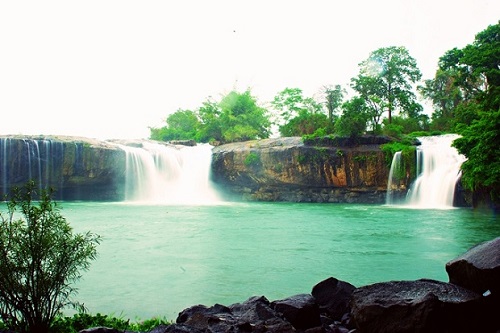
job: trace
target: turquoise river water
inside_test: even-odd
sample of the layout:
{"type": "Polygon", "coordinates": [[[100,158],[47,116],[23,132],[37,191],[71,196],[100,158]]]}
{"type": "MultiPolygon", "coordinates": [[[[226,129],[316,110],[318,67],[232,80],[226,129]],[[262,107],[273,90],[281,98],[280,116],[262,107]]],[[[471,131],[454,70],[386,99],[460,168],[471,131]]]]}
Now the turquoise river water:
{"type": "Polygon", "coordinates": [[[382,281],[427,278],[448,281],[444,264],[477,243],[500,236],[500,222],[494,215],[469,209],[423,210],[374,205],[267,203],[234,203],[200,206],[175,206],[88,202],[61,202],[62,212],[76,232],[92,231],[103,236],[98,249],[99,256],[77,285],[79,292],[76,299],[84,303],[91,313],[113,314],[133,319],[144,319],[159,316],[174,320],[180,311],[192,305],[203,304],[208,306],[218,303],[228,305],[245,300],[253,295],[265,295],[270,301],[302,293],[309,293],[315,284],[331,276],[359,286],[382,281]]]}

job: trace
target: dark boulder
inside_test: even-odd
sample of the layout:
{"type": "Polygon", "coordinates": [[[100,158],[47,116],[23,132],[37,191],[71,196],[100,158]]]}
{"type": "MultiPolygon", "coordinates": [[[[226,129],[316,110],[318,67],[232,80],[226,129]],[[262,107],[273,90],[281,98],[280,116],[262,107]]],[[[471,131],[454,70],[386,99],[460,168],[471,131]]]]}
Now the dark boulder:
{"type": "Polygon", "coordinates": [[[263,322],[275,318],[278,314],[271,308],[269,300],[263,296],[254,296],[242,303],[236,303],[229,306],[233,314],[238,317],[241,321],[254,322],[263,322]]]}
{"type": "Polygon", "coordinates": [[[217,304],[211,307],[207,307],[203,305],[196,305],[186,309],[181,312],[176,320],[177,323],[191,323],[191,325],[197,321],[200,321],[202,317],[204,321],[208,321],[211,319],[213,320],[219,316],[224,314],[228,314],[231,312],[229,308],[223,305],[217,304]]]}
{"type": "Polygon", "coordinates": [[[179,315],[175,324],[171,325],[163,331],[166,333],[177,333],[222,332],[295,332],[294,327],[288,322],[277,312],[271,308],[271,303],[264,297],[253,297],[242,303],[237,303],[228,307],[218,304],[211,307],[207,307],[202,305],[197,305],[184,310],[179,315]]]}
{"type": "Polygon", "coordinates": [[[320,282],[313,287],[312,291],[312,295],[316,301],[322,314],[326,314],[330,318],[340,321],[344,316],[346,314],[350,312],[349,304],[352,294],[356,287],[347,282],[341,281],[333,277],[327,279],[320,282]]]}
{"type": "Polygon", "coordinates": [[[272,302],[273,309],[282,314],[284,318],[290,322],[296,329],[308,329],[321,326],[320,313],[319,308],[315,301],[314,297],[308,294],[301,294],[292,296],[285,299],[272,302]]]}
{"type": "Polygon", "coordinates": [[[352,320],[359,332],[469,332],[481,331],[485,324],[481,321],[481,308],[482,296],[474,292],[452,284],[431,280],[422,279],[415,281],[395,281],[379,283],[358,288],[354,291],[351,306],[352,320]]]}
{"type": "Polygon", "coordinates": [[[456,284],[482,294],[488,291],[498,298],[500,293],[500,237],[477,245],[467,251],[467,252],[446,264],[446,270],[448,274],[450,283],[456,284]]]}

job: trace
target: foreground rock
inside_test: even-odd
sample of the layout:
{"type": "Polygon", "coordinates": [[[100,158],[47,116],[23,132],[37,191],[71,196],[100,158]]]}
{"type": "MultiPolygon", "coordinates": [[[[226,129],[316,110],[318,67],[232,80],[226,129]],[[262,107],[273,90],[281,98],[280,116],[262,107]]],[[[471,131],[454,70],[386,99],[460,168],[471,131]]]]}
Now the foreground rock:
{"type": "Polygon", "coordinates": [[[321,311],[328,316],[332,318],[342,318],[349,314],[350,306],[349,304],[352,294],[356,288],[351,284],[331,277],[315,285],[312,290],[312,295],[315,299],[321,311]]]}
{"type": "Polygon", "coordinates": [[[479,244],[472,248],[464,254],[451,261],[446,264],[446,270],[449,276],[450,282],[480,293],[490,292],[495,295],[500,294],[500,236],[496,239],[479,244]]]}
{"type": "Polygon", "coordinates": [[[217,304],[211,307],[197,305],[184,310],[179,315],[175,324],[165,327],[161,330],[156,329],[154,333],[172,333],[189,332],[193,333],[206,332],[331,332],[347,332],[349,328],[343,327],[339,320],[330,317],[325,313],[321,311],[314,297],[309,294],[300,294],[281,300],[271,302],[263,296],[253,297],[242,303],[238,303],[228,306],[217,304]]]}
{"type": "Polygon", "coordinates": [[[464,288],[447,283],[425,279],[416,281],[396,281],[379,283],[359,288],[353,292],[351,315],[353,322],[360,332],[443,332],[476,331],[481,324],[480,318],[481,312],[481,303],[482,296],[464,288]]]}

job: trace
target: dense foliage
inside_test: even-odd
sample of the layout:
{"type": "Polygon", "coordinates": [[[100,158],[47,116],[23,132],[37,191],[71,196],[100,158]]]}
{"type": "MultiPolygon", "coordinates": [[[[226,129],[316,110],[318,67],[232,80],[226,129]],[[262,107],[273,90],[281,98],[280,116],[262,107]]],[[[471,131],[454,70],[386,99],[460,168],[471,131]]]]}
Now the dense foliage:
{"type": "Polygon", "coordinates": [[[99,314],[93,315],[85,313],[78,313],[70,317],[57,316],[54,320],[51,327],[51,332],[56,333],[77,333],[85,329],[97,327],[104,327],[125,332],[148,332],[161,325],[168,325],[171,323],[164,318],[158,318],[158,317],[142,321],[132,322],[130,320],[106,315],[99,314]]]}
{"type": "Polygon", "coordinates": [[[457,108],[461,116],[455,123],[455,128],[463,137],[454,141],[454,146],[467,157],[467,161],[462,165],[463,175],[462,180],[467,187],[477,192],[489,194],[489,199],[498,205],[500,201],[500,63],[500,23],[489,27],[477,35],[473,43],[460,50],[456,49],[449,51],[441,60],[440,67],[450,68],[456,72],[455,85],[461,90],[463,94],[468,96],[457,108]]]}
{"type": "Polygon", "coordinates": [[[80,278],[81,272],[88,269],[91,261],[96,258],[96,247],[99,242],[99,236],[91,233],[75,234],[52,200],[50,191],[42,191],[39,195],[38,202],[34,201],[37,196],[34,182],[30,182],[21,189],[14,189],[7,207],[7,214],[0,217],[0,316],[6,326],[18,332],[46,333],[57,314],[64,308],[70,306],[77,308],[83,307],[73,300],[76,290],[71,284],[80,278]]]}
{"type": "Polygon", "coordinates": [[[421,77],[421,73],[417,66],[415,59],[409,55],[408,51],[403,47],[388,47],[381,48],[371,53],[368,59],[359,64],[360,68],[359,75],[352,79],[351,87],[365,100],[367,106],[367,110],[371,118],[372,131],[379,132],[380,125],[383,114],[387,112],[388,123],[391,124],[393,113],[398,109],[400,114],[409,117],[414,117],[420,113],[423,109],[416,101],[416,97],[413,91],[412,84],[415,84],[421,77]]]}
{"type": "MultiPolygon", "coordinates": [[[[287,88],[277,94],[271,104],[276,111],[275,118],[275,123],[278,127],[279,131],[282,136],[301,136],[316,133],[314,132],[328,133],[333,130],[333,126],[332,119],[327,117],[322,109],[322,105],[312,98],[303,96],[302,90],[298,88],[287,88]]],[[[337,105],[339,96],[335,89],[325,91],[327,101],[329,101],[330,114],[332,118],[337,105]]]]}
{"type": "Polygon", "coordinates": [[[270,137],[270,122],[267,110],[257,104],[256,98],[251,95],[250,91],[240,93],[233,91],[222,98],[220,102],[215,102],[208,99],[197,111],[185,110],[179,110],[167,117],[166,122],[166,126],[159,128],[150,128],[150,138],[156,140],[164,141],[177,140],[187,140],[191,139],[201,142],[216,142],[225,143],[270,137]]]}

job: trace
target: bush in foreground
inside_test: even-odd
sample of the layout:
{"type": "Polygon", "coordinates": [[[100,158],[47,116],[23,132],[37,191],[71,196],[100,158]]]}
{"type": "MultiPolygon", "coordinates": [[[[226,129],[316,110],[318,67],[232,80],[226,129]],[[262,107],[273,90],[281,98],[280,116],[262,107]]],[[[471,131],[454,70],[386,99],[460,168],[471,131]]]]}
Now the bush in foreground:
{"type": "Polygon", "coordinates": [[[74,234],[70,225],[62,215],[51,197],[53,190],[36,192],[35,184],[32,180],[22,188],[14,189],[7,204],[7,214],[0,214],[0,316],[5,326],[19,333],[48,333],[56,316],[65,308],[70,306],[80,310],[84,307],[72,299],[77,290],[70,285],[81,277],[81,272],[87,270],[97,254],[96,248],[100,240],[99,236],[88,232],[84,234],[74,234]]]}

